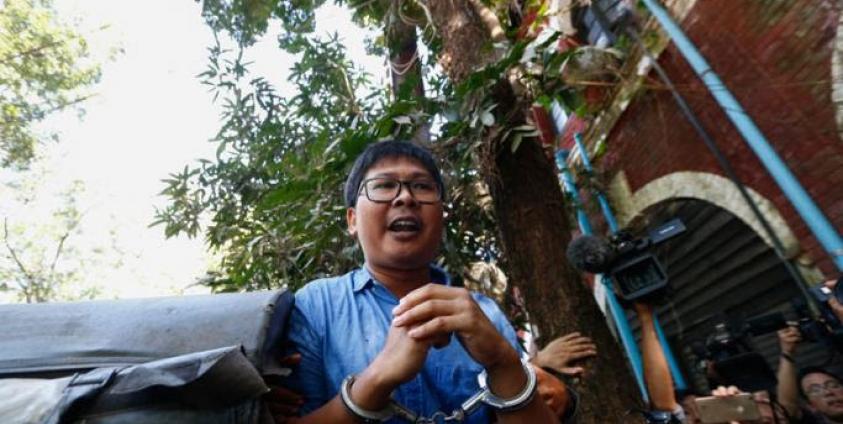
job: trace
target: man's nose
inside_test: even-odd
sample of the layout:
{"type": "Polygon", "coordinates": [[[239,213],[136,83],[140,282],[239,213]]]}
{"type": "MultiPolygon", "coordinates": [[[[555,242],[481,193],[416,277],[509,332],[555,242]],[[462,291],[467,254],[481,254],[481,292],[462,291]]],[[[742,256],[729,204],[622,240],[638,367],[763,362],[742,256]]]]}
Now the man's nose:
{"type": "Polygon", "coordinates": [[[399,192],[393,202],[393,206],[414,206],[418,204],[415,199],[409,187],[409,183],[405,182],[400,182],[399,192]]]}

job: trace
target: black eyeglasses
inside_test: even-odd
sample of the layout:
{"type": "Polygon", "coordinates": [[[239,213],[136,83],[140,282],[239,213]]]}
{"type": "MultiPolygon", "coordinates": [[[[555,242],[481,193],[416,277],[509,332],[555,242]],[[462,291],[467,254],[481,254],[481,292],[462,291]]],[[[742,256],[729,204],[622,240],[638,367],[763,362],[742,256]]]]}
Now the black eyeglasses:
{"type": "Polygon", "coordinates": [[[378,177],[365,180],[361,183],[361,188],[358,197],[363,191],[370,201],[378,203],[389,203],[396,199],[400,194],[403,186],[406,186],[412,196],[418,203],[425,204],[433,204],[442,200],[442,193],[435,181],[428,178],[423,178],[404,181],[395,178],[385,177],[378,177]]]}

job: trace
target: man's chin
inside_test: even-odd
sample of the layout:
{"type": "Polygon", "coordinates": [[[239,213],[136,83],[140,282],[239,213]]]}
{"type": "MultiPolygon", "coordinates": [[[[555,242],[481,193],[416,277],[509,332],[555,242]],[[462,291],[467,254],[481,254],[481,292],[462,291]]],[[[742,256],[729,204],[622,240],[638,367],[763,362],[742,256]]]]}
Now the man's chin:
{"type": "Polygon", "coordinates": [[[387,258],[384,264],[390,268],[408,271],[415,270],[428,267],[435,257],[424,249],[409,249],[396,252],[387,258]]]}

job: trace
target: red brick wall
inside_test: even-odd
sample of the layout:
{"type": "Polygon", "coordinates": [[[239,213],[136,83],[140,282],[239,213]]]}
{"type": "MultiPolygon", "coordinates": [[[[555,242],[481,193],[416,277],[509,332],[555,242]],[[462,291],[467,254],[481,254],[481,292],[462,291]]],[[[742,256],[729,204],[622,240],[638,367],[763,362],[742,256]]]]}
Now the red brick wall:
{"type": "MultiPolygon", "coordinates": [[[[682,24],[683,28],[744,107],[796,176],[838,230],[843,228],[843,141],[838,137],[831,97],[831,57],[836,31],[838,12],[829,0],[699,0],[682,24]]],[[[724,173],[653,73],[649,90],[643,90],[624,113],[609,135],[609,148],[600,165],[611,174],[623,169],[634,192],[653,179],[681,170],[724,173]]],[[[800,241],[802,247],[825,274],[836,275],[836,269],[759,161],[672,44],[658,59],[745,183],[775,204],[800,241]]]]}

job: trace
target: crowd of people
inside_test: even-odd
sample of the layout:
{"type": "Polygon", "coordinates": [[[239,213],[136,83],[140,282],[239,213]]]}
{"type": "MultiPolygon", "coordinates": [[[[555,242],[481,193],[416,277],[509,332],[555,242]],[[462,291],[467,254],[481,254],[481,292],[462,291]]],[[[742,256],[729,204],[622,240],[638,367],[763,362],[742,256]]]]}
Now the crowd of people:
{"type": "MultiPolygon", "coordinates": [[[[283,361],[293,369],[290,378],[274,388],[266,402],[277,422],[403,422],[430,419],[458,418],[466,422],[575,422],[578,403],[574,379],[587,377],[589,358],[598,355],[598,346],[586,335],[574,332],[551,341],[531,357],[524,352],[513,329],[494,301],[483,295],[452,285],[449,274],[432,264],[442,239],[446,188],[434,160],[426,150],[410,143],[388,141],[371,144],[357,159],[347,179],[345,188],[346,216],[349,235],[357,240],[365,256],[364,265],[344,275],[313,281],[297,292],[289,329],[290,353],[283,361]]],[[[794,358],[801,337],[796,327],[779,331],[781,352],[776,393],[760,392],[752,394],[761,415],[760,422],[843,423],[843,384],[832,372],[819,368],[801,368],[794,358]]],[[[640,344],[652,422],[698,424],[697,396],[676,394],[668,365],[656,332],[652,306],[642,303],[633,304],[642,327],[640,344]]],[[[718,387],[709,395],[724,399],[741,395],[740,387],[718,387]]],[[[833,299],[830,307],[843,318],[843,307],[833,299]]]]}

